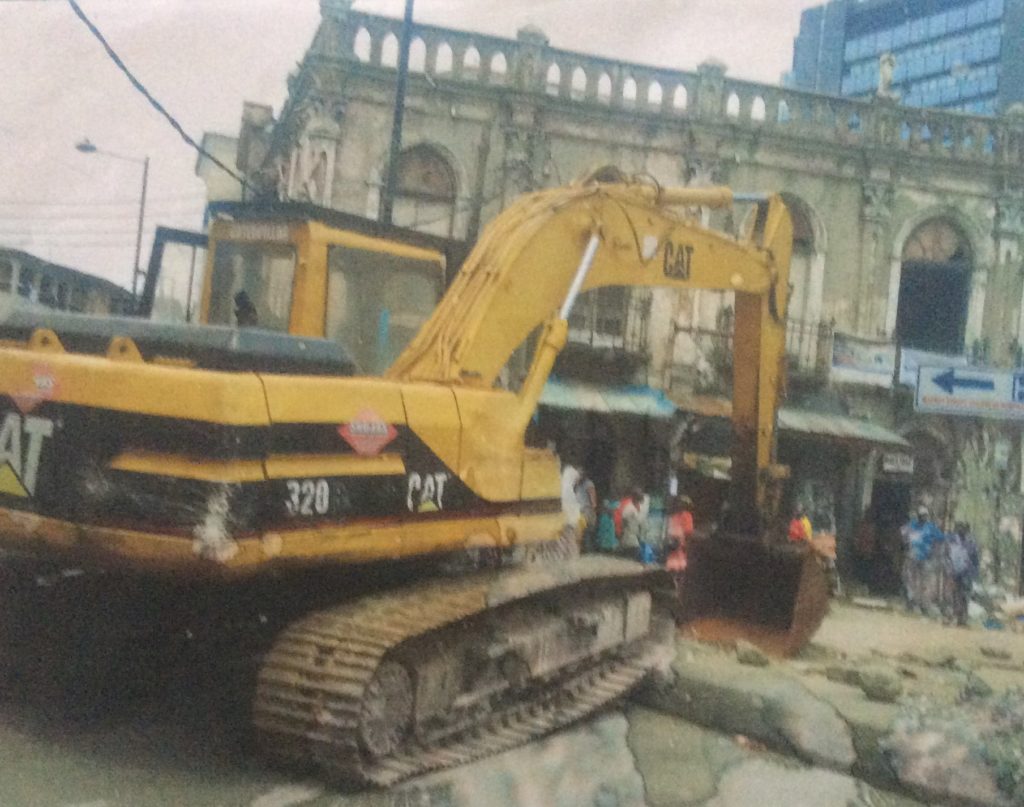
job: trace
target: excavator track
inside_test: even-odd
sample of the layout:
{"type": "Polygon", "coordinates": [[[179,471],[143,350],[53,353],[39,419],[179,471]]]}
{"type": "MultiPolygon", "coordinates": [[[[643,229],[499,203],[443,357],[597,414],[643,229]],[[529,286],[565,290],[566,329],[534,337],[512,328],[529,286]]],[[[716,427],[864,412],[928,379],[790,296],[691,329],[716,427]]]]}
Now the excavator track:
{"type": "Polygon", "coordinates": [[[284,630],[262,663],[252,715],[261,751],[278,762],[293,767],[314,765],[331,779],[350,786],[386,786],[421,773],[458,765],[512,748],[578,720],[628,691],[652,669],[663,654],[655,629],[661,616],[652,612],[649,634],[577,664],[513,697],[480,707],[470,719],[427,731],[410,731],[401,739],[394,735],[389,709],[404,714],[412,694],[393,660],[408,643],[429,641],[430,635],[469,621],[466,629],[476,642],[473,619],[496,609],[515,609],[543,597],[604,587],[623,591],[656,589],[656,576],[636,565],[604,558],[584,558],[556,570],[518,569],[451,580],[438,580],[387,595],[376,596],[310,615],[284,630]]]}

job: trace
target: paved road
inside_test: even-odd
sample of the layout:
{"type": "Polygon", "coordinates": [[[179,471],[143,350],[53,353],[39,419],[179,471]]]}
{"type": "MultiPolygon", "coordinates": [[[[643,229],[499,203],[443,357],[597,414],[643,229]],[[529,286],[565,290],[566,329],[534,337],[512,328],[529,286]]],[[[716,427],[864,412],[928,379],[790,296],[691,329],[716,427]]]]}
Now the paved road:
{"type": "Polygon", "coordinates": [[[48,704],[33,703],[22,697],[9,697],[0,704],[0,806],[7,807],[157,807],[168,805],[198,807],[284,807],[288,805],[330,805],[336,800],[318,784],[298,781],[284,774],[263,770],[245,748],[245,734],[235,709],[218,700],[213,693],[197,688],[169,693],[165,698],[146,699],[109,708],[89,717],[67,717],[48,704]]]}

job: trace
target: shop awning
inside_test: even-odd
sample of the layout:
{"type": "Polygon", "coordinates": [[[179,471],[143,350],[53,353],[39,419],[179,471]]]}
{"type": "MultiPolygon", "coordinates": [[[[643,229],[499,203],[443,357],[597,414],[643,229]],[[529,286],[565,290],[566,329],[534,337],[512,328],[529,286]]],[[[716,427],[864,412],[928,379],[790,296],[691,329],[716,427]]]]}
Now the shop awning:
{"type": "Polygon", "coordinates": [[[899,435],[875,423],[842,415],[814,412],[784,407],[779,412],[779,429],[785,431],[824,436],[842,440],[894,447],[909,448],[910,444],[899,435]]]}
{"type": "Polygon", "coordinates": [[[580,382],[549,379],[541,395],[540,404],[550,407],[609,414],[614,413],[668,419],[674,415],[676,407],[663,391],[640,385],[609,387],[580,382]]]}
{"type": "MultiPolygon", "coordinates": [[[[892,447],[909,448],[909,443],[899,435],[884,427],[869,421],[838,414],[812,411],[790,407],[782,407],[779,413],[778,423],[780,431],[791,433],[814,435],[845,441],[892,447]]],[[[672,400],[680,410],[707,417],[730,418],[732,409],[730,400],[721,397],[692,395],[694,396],[673,396],[672,400]]]]}

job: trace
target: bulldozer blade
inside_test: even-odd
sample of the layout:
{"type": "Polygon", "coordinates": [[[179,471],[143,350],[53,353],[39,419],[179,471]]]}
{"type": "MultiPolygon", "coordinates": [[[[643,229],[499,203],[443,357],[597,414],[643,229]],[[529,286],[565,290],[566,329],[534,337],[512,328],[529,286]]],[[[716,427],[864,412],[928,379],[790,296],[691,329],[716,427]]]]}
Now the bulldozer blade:
{"type": "Polygon", "coordinates": [[[730,643],[740,639],[750,641],[772,655],[788,657],[796,654],[808,643],[822,622],[828,609],[829,589],[826,575],[817,556],[809,547],[801,545],[766,545],[757,539],[719,534],[704,540],[692,540],[687,548],[687,567],[679,587],[679,618],[687,634],[704,641],[730,643]]]}

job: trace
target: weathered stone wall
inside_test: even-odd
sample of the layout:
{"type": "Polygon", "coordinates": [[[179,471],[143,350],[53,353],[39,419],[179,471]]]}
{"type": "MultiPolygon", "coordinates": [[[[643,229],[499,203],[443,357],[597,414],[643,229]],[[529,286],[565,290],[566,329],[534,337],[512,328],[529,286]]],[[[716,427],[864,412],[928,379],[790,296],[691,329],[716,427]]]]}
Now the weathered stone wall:
{"type": "MultiPolygon", "coordinates": [[[[527,27],[513,40],[416,24],[413,33],[403,147],[430,146],[450,165],[457,182],[453,214],[446,220],[397,220],[401,223],[469,239],[512,198],[523,191],[565,183],[589,169],[607,163],[665,184],[727,184],[739,190],[782,192],[807,221],[812,235],[802,313],[804,334],[831,328],[869,338],[893,339],[904,246],[919,224],[936,219],[950,222],[967,241],[972,260],[964,345],[991,364],[1009,366],[1024,341],[1022,242],[1024,238],[1024,117],[994,119],[901,107],[888,100],[861,102],[731,79],[723,66],[709,62],[693,73],[628,63],[553,48],[542,32],[527,27]]],[[[361,214],[377,215],[390,135],[401,21],[352,11],[347,2],[322,2],[323,22],[310,49],[289,82],[289,100],[261,144],[249,126],[241,167],[280,198],[305,199],[361,214]]],[[[648,326],[646,382],[714,387],[729,336],[715,332],[728,327],[729,295],[656,291],[648,326]]],[[[985,461],[960,434],[980,425],[944,423],[947,489],[952,514],[981,512],[992,497],[985,461]]],[[[868,415],[906,434],[920,427],[903,394],[848,387],[832,391],[848,411],[868,415]]],[[[813,341],[798,367],[819,369],[830,361],[828,340],[813,341]]],[[[1019,512],[1019,482],[1007,483],[1006,512],[1019,512]]],[[[1019,480],[1020,430],[1014,426],[1011,478],[1019,480]]],[[[972,519],[980,536],[991,544],[996,532],[972,519]]],[[[731,216],[719,216],[715,223],[737,227],[731,216]]]]}

